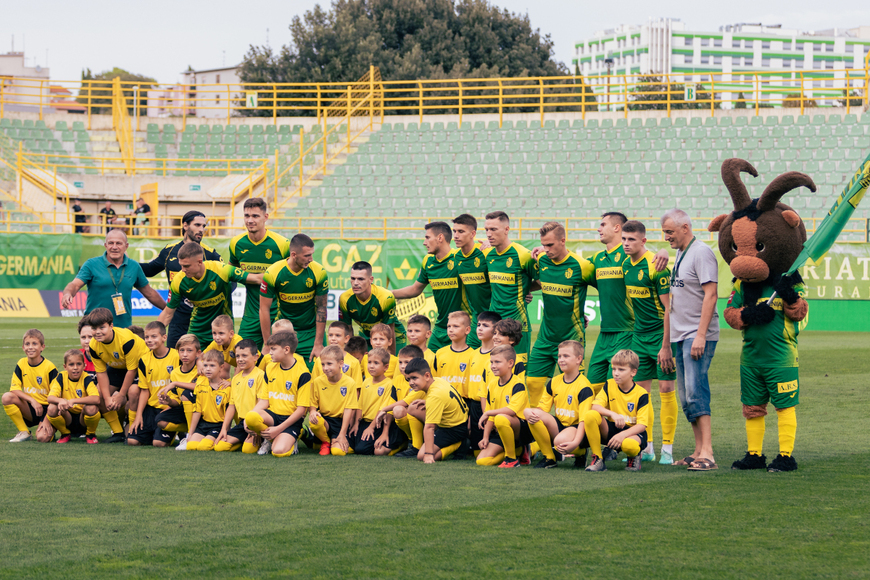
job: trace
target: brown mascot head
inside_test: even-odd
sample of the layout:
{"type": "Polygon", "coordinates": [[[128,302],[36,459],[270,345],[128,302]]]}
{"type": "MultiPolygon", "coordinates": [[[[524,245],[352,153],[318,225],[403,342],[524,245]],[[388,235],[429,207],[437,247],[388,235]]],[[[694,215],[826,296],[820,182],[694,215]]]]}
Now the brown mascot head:
{"type": "Polygon", "coordinates": [[[779,201],[784,194],[803,185],[815,193],[816,187],[810,176],[797,172],[788,172],[775,178],[758,199],[751,199],[740,177],[740,172],[746,172],[755,177],[759,174],[749,162],[736,158],[724,160],[721,170],[722,178],[733,200],[734,212],[715,217],[707,229],[712,232],[719,232],[719,249],[724,260],[728,263],[735,278],[750,283],[776,283],[798,257],[807,238],[806,230],[801,219],[793,209],[779,201]]]}

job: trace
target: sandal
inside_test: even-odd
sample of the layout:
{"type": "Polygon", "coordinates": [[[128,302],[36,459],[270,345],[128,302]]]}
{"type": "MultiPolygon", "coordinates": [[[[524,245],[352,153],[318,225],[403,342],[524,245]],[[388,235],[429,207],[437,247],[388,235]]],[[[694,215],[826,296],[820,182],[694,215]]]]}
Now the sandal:
{"type": "Polygon", "coordinates": [[[690,456],[686,456],[686,457],[673,463],[674,466],[689,466],[695,461],[694,457],[690,456]]]}
{"type": "Polygon", "coordinates": [[[709,459],[702,458],[695,461],[688,467],[688,471],[710,471],[718,469],[718,465],[709,459]]]}

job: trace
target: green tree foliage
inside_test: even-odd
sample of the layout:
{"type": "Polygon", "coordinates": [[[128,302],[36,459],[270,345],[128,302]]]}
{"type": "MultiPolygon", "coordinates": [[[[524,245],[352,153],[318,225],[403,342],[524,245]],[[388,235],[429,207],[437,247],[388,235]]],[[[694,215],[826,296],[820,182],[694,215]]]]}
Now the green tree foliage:
{"type": "MultiPolygon", "coordinates": [[[[329,11],[318,5],[300,17],[294,17],[290,25],[292,41],[276,52],[267,46],[251,46],[239,70],[241,81],[247,83],[351,83],[365,75],[371,65],[378,67],[383,80],[404,80],[548,76],[569,75],[567,67],[553,60],[553,41],[532,27],[528,16],[513,14],[490,4],[487,0],[334,0],[329,11]]],[[[279,94],[279,97],[301,99],[315,94],[279,94]]],[[[271,111],[242,111],[246,114],[271,116],[271,111]]],[[[456,106],[455,91],[451,91],[454,98],[442,102],[456,106]]],[[[475,104],[474,93],[470,91],[467,104],[475,104]]],[[[299,115],[299,111],[285,110],[278,113],[299,115]]],[[[409,87],[408,97],[418,94],[409,87]]],[[[404,96],[392,92],[388,97],[404,96]]],[[[444,87],[456,86],[451,83],[444,83],[444,87]]]]}
{"type": "Polygon", "coordinates": [[[579,93],[582,95],[581,100],[584,104],[582,108],[589,112],[598,111],[597,99],[595,97],[593,89],[585,83],[582,73],[580,72],[579,65],[575,65],[575,82],[579,87],[579,93]]]}
{"type": "MultiPolygon", "coordinates": [[[[783,96],[782,106],[785,108],[801,108],[801,93],[791,93],[783,96]]],[[[804,98],[803,103],[803,108],[815,108],[819,106],[816,100],[804,98]]]]}
{"type": "MultiPolygon", "coordinates": [[[[642,76],[637,79],[637,84],[629,90],[629,110],[663,110],[710,109],[711,93],[703,91],[703,84],[696,84],[696,101],[683,102],[685,89],[685,85],[681,83],[667,82],[663,81],[661,77],[655,76],[642,76]]],[[[722,103],[716,102],[713,108],[720,109],[722,103]]]]}
{"type": "Polygon", "coordinates": [[[747,107],[746,98],[743,92],[739,92],[737,97],[737,101],[733,104],[735,109],[746,109],[747,107]]]}
{"type": "Polygon", "coordinates": [[[96,105],[91,112],[95,114],[111,114],[112,94],[112,80],[119,76],[122,83],[135,83],[122,85],[129,112],[132,116],[134,109],[134,94],[133,87],[139,85],[139,102],[140,114],[144,114],[147,104],[147,89],[158,82],[153,78],[129,72],[123,69],[116,67],[110,70],[94,75],[89,68],[82,71],[82,87],[76,100],[80,103],[96,105]]]}

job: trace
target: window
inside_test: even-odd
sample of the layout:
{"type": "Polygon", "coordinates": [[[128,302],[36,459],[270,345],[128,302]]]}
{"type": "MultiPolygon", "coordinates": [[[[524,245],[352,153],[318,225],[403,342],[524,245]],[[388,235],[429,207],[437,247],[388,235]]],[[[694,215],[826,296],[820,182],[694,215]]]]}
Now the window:
{"type": "Polygon", "coordinates": [[[825,52],[833,52],[834,47],[832,43],[828,43],[830,44],[825,44],[825,52]]]}
{"type": "Polygon", "coordinates": [[[783,67],[790,68],[792,65],[792,59],[783,59],[782,63],[783,67]]]}
{"type": "Polygon", "coordinates": [[[771,65],[771,59],[769,58],[762,58],[762,66],[765,67],[770,67],[771,65]]]}
{"type": "Polygon", "coordinates": [[[762,41],[762,49],[770,49],[771,45],[771,42],[769,41],[762,41]]]}
{"type": "Polygon", "coordinates": [[[829,81],[825,81],[825,86],[831,88],[835,87],[834,86],[834,81],[830,80],[829,81]]]}
{"type": "Polygon", "coordinates": [[[741,41],[736,39],[732,41],[732,48],[741,48],[741,41]]]}
{"type": "Polygon", "coordinates": [[[791,50],[792,46],[792,45],[791,41],[784,41],[783,44],[783,49],[786,50],[791,50]]]}
{"type": "Polygon", "coordinates": [[[720,56],[714,56],[713,63],[716,65],[721,65],[722,63],[722,57],[720,56]]]}
{"type": "Polygon", "coordinates": [[[220,105],[221,100],[221,96],[220,95],[216,95],[216,105],[220,105]]]}
{"type": "Polygon", "coordinates": [[[750,57],[744,57],[744,66],[753,66],[753,59],[750,57]]]}
{"type": "Polygon", "coordinates": [[[718,38],[713,40],[713,46],[716,47],[721,47],[723,46],[723,42],[721,38],[718,38]]]}
{"type": "Polygon", "coordinates": [[[822,45],[820,44],[813,44],[813,51],[816,52],[821,52],[822,48],[822,45]]]}
{"type": "Polygon", "coordinates": [[[709,46],[710,40],[709,38],[701,38],[701,46],[705,47],[708,46],[709,46]]]}
{"type": "Polygon", "coordinates": [[[854,45],[851,44],[847,44],[845,48],[845,52],[848,53],[853,53],[854,51],[854,45]]]}
{"type": "Polygon", "coordinates": [[[217,83],[220,83],[220,74],[218,74],[217,73],[216,78],[215,82],[217,83]]]}
{"type": "Polygon", "coordinates": [[[709,56],[701,56],[700,59],[700,63],[703,64],[709,64],[709,56]]]}
{"type": "Polygon", "coordinates": [[[824,61],[823,61],[816,59],[813,62],[813,68],[818,69],[824,68],[824,61]]]}
{"type": "Polygon", "coordinates": [[[804,49],[804,43],[802,42],[796,42],[795,45],[795,50],[799,51],[803,51],[804,49]]]}
{"type": "Polygon", "coordinates": [[[692,64],[693,62],[693,57],[690,55],[685,55],[684,60],[685,64],[692,64]]]}
{"type": "Polygon", "coordinates": [[[826,66],[827,69],[833,69],[835,64],[834,61],[827,61],[826,66]]]}

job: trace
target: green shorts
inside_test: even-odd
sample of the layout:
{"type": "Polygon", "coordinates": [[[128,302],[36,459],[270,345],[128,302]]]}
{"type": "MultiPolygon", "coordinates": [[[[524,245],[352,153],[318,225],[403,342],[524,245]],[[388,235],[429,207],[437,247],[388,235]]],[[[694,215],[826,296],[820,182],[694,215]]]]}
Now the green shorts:
{"type": "Polygon", "coordinates": [[[313,348],[316,334],[316,328],[313,328],[305,330],[297,330],[298,345],[295,353],[302,357],[311,371],[314,362],[309,362],[309,357],[313,348]]]}
{"type": "MultiPolygon", "coordinates": [[[[537,378],[545,377],[550,378],[562,371],[557,367],[558,353],[558,345],[542,339],[538,338],[533,347],[526,366],[526,376],[537,378]]],[[[581,337],[580,343],[585,346],[585,337],[581,337]]],[[[580,372],[584,372],[584,366],[581,360],[580,372]]]]}
{"type": "Polygon", "coordinates": [[[783,409],[799,405],[799,367],[785,367],[763,368],[751,367],[740,365],[741,403],[745,405],[764,405],[770,402],[777,409],[783,409]]]}
{"type": "Polygon", "coordinates": [[[587,377],[591,384],[602,384],[612,377],[611,366],[610,362],[612,358],[619,350],[630,349],[632,345],[633,333],[629,331],[621,332],[604,332],[600,333],[597,340],[588,366],[587,377]]]}
{"type": "Polygon", "coordinates": [[[442,347],[451,345],[452,343],[447,334],[446,328],[441,328],[437,326],[432,326],[432,334],[428,342],[428,347],[431,351],[436,352],[442,347]]]}
{"type": "Polygon", "coordinates": [[[634,334],[632,342],[631,349],[639,356],[639,368],[634,380],[641,381],[655,379],[672,381],[676,380],[676,370],[666,374],[659,365],[657,357],[662,347],[662,341],[663,335],[660,333],[651,333],[649,334],[634,334]]]}
{"type": "Polygon", "coordinates": [[[519,354],[524,354],[528,357],[530,353],[531,349],[531,331],[526,331],[522,333],[522,338],[519,344],[515,346],[515,351],[519,354]]]}

